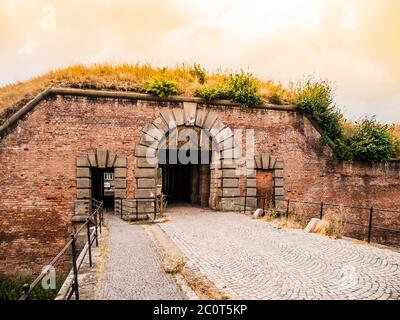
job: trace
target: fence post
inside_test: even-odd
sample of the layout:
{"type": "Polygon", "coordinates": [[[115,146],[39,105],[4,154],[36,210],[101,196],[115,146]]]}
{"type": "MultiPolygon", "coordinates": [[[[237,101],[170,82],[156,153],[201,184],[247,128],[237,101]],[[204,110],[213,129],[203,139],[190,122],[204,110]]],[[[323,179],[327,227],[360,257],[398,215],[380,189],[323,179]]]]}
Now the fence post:
{"type": "Polygon", "coordinates": [[[98,224],[97,211],[96,211],[94,216],[95,220],[95,231],[96,243],[96,247],[98,247],[98,224]]]}
{"type": "Polygon", "coordinates": [[[23,287],[23,300],[30,300],[30,285],[28,284],[24,284],[23,287]]]}
{"type": "Polygon", "coordinates": [[[246,193],[244,201],[244,213],[246,216],[247,212],[247,193],[246,193]]]}
{"type": "Polygon", "coordinates": [[[75,294],[75,299],[78,300],[79,300],[79,292],[78,275],[76,251],[76,239],[74,234],[71,235],[72,241],[71,245],[72,251],[72,259],[74,278],[74,283],[73,283],[75,294]]]}
{"type": "Polygon", "coordinates": [[[286,217],[286,219],[288,219],[290,207],[290,199],[288,199],[287,202],[286,217]]]}
{"type": "Polygon", "coordinates": [[[122,220],[123,218],[123,201],[121,197],[120,202],[120,214],[122,220]]]}
{"type": "Polygon", "coordinates": [[[98,213],[99,225],[99,229],[101,235],[102,233],[102,228],[101,213],[99,209],[98,208],[97,215],[98,213]]]}
{"type": "Polygon", "coordinates": [[[154,219],[153,220],[157,219],[156,218],[157,212],[157,196],[155,196],[154,201],[154,219]]]}
{"type": "Polygon", "coordinates": [[[91,246],[90,229],[90,220],[88,219],[86,223],[87,223],[87,230],[88,244],[89,262],[90,267],[92,267],[92,255],[91,246]]]}
{"type": "Polygon", "coordinates": [[[263,201],[263,214],[265,214],[265,206],[266,198],[264,198],[263,201]]]}
{"type": "Polygon", "coordinates": [[[372,242],[371,241],[372,226],[373,216],[373,210],[374,210],[372,206],[370,209],[369,225],[368,234],[368,243],[372,242]]]}
{"type": "Polygon", "coordinates": [[[138,199],[135,200],[136,208],[136,221],[138,221],[138,199]]]}
{"type": "Polygon", "coordinates": [[[321,202],[320,213],[320,220],[324,219],[323,218],[323,212],[324,206],[323,202],[321,202]]]}

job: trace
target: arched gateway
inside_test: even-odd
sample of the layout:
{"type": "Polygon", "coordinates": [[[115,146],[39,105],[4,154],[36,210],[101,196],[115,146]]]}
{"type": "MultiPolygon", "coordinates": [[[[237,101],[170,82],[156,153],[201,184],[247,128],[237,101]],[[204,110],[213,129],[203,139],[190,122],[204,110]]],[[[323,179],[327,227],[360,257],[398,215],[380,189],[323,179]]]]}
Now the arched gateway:
{"type": "Polygon", "coordinates": [[[184,201],[196,204],[206,205],[216,209],[227,209],[226,202],[229,197],[231,210],[235,202],[234,197],[240,196],[239,185],[239,176],[237,172],[239,155],[234,145],[233,131],[217,118],[216,113],[198,107],[196,103],[183,103],[183,108],[161,109],[160,116],[143,128],[143,134],[135,150],[137,165],[134,173],[136,180],[135,199],[149,199],[154,198],[157,192],[157,186],[173,201],[184,201]]]}

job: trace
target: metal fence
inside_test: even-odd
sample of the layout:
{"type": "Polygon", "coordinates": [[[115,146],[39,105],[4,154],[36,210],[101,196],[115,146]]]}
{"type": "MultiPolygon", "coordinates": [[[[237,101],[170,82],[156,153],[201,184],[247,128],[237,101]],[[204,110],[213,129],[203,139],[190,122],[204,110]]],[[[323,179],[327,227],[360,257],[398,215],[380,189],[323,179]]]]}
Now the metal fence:
{"type": "Polygon", "coordinates": [[[89,265],[91,268],[93,264],[92,257],[92,247],[94,243],[97,247],[99,244],[99,232],[101,235],[104,222],[103,202],[92,199],[91,206],[91,213],[86,220],[71,236],[71,238],[61,250],[42,271],[36,279],[30,284],[26,283],[23,287],[23,293],[20,300],[30,300],[33,291],[41,282],[44,277],[50,273],[51,268],[55,267],[61,260],[66,259],[67,254],[72,266],[70,273],[71,277],[67,277],[62,288],[66,291],[62,299],[69,300],[73,297],[77,300],[79,300],[79,283],[78,279],[79,271],[88,253],[89,257],[89,265]],[[79,236],[86,228],[87,239],[82,250],[78,257],[77,241],[79,236]]]}
{"type": "Polygon", "coordinates": [[[316,218],[322,219],[325,217],[336,217],[340,219],[340,223],[345,225],[344,234],[364,241],[392,245],[400,245],[400,210],[394,209],[384,209],[371,206],[347,205],[324,202],[300,201],[288,199],[286,202],[286,217],[293,215],[300,215],[307,219],[316,218]]]}
{"type": "Polygon", "coordinates": [[[120,215],[121,219],[128,220],[136,220],[145,219],[152,215],[154,221],[156,218],[158,213],[162,214],[166,206],[166,198],[163,194],[157,197],[149,198],[120,199],[116,201],[115,212],[120,215]]]}

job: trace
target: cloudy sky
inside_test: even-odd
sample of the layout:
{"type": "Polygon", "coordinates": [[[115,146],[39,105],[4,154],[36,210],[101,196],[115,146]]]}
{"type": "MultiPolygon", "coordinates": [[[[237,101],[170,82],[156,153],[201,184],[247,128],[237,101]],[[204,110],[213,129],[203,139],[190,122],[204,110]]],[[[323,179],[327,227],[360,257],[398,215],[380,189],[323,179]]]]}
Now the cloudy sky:
{"type": "Polygon", "coordinates": [[[379,120],[387,123],[400,122],[400,0],[179,0],[11,0],[0,0],[0,86],[29,78],[55,68],[77,63],[117,62],[148,62],[159,65],[171,65],[182,62],[198,62],[210,70],[218,68],[233,70],[244,69],[251,71],[260,77],[284,82],[295,81],[310,75],[331,80],[336,88],[337,102],[347,116],[355,121],[365,114],[376,115],[379,120]]]}

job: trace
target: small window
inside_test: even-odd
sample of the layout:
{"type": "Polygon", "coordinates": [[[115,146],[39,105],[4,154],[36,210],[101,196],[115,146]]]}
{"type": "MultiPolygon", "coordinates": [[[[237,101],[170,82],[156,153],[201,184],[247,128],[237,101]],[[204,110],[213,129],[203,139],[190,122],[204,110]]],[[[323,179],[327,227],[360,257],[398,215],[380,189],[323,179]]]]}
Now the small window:
{"type": "Polygon", "coordinates": [[[114,174],[112,173],[104,173],[104,179],[105,181],[109,181],[114,180],[114,174]]]}

